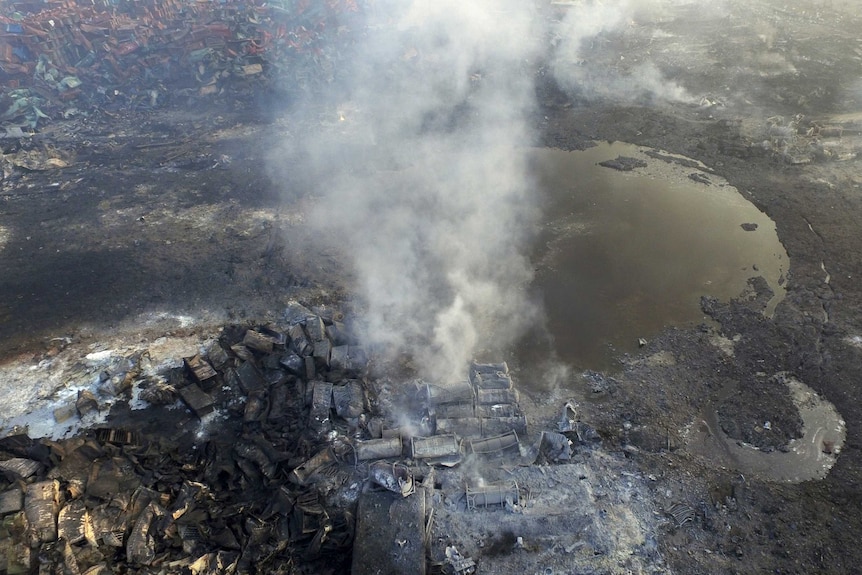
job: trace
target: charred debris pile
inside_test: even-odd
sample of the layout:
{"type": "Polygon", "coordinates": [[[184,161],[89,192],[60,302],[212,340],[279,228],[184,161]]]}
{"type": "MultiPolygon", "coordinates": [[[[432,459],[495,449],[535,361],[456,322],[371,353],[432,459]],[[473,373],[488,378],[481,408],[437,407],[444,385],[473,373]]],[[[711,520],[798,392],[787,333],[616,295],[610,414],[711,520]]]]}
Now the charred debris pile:
{"type": "Polygon", "coordinates": [[[0,0],[0,120],[8,137],[20,136],[53,119],[66,118],[95,111],[156,109],[173,97],[212,97],[230,89],[260,90],[266,82],[289,93],[311,90],[332,81],[336,62],[350,43],[361,10],[354,0],[333,0],[326,2],[308,2],[291,0],[259,1],[142,0],[133,2],[109,0],[0,0]]]}
{"type": "MultiPolygon", "coordinates": [[[[398,383],[370,377],[368,356],[344,324],[292,303],[278,327],[227,327],[207,349],[153,378],[131,368],[117,391],[150,404],[142,410],[115,405],[107,423],[65,440],[32,439],[25,433],[0,438],[0,571],[7,573],[213,573],[325,573],[366,571],[375,563],[374,544],[413,546],[399,572],[425,572],[427,557],[435,571],[470,573],[476,564],[450,544],[432,553],[433,512],[424,505],[435,489],[435,469],[454,470],[465,462],[513,466],[570,461],[573,443],[583,440],[584,450],[598,438],[566,408],[559,433],[544,433],[532,448],[522,443],[527,426],[506,364],[472,364],[467,380],[456,386],[436,387],[419,380],[398,383]],[[371,509],[407,505],[403,519],[375,518],[371,509]]],[[[504,512],[523,504],[517,483],[471,484],[464,480],[451,506],[466,513],[490,507],[504,512]]],[[[81,416],[105,407],[98,393],[80,391],[75,407],[81,416]]]]}

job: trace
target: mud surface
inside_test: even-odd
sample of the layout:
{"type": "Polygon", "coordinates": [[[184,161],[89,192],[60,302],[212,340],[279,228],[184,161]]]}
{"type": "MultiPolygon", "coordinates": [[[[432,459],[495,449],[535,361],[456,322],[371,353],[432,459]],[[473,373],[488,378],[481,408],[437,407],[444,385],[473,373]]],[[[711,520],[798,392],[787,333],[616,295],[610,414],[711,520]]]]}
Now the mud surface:
{"type": "MultiPolygon", "coordinates": [[[[650,54],[690,91],[709,99],[701,104],[615,104],[570,97],[549,80],[540,84],[539,143],[568,150],[585,148],[595,140],[618,140],[684,155],[711,167],[776,222],[778,235],[790,258],[786,297],[769,319],[757,290],[732,302],[704,301],[704,309],[715,324],[664,330],[636,353],[618,357],[619,367],[605,373],[569,374],[558,387],[537,388],[528,393],[539,419],[555,420],[561,394],[579,399],[582,419],[595,425],[611,453],[629,458],[651,479],[652,496],[662,504],[683,503],[693,510],[693,520],[658,532],[658,545],[674,573],[799,572],[849,573],[861,565],[862,446],[862,263],[858,216],[862,211],[862,167],[856,157],[825,154],[823,145],[803,163],[797,152],[813,150],[817,143],[802,136],[783,149],[770,145],[770,118],[802,115],[825,122],[860,112],[859,18],[818,3],[794,8],[763,2],[732,3],[726,12],[714,15],[694,4],[667,15],[635,22],[629,35],[611,39],[614,49],[595,55],[618,63],[620,55],[650,54]],[[773,377],[788,372],[834,405],[846,423],[847,440],[826,478],[794,483],[742,472],[717,441],[711,452],[690,448],[693,435],[722,433],[766,450],[780,450],[799,434],[800,421],[786,387],[773,377]],[[700,37],[700,63],[684,68],[675,38],[684,35],[700,37]],[[721,432],[702,416],[730,384],[736,391],[717,405],[721,432]]],[[[193,109],[180,104],[145,115],[101,116],[78,122],[58,123],[25,143],[2,142],[7,154],[17,145],[44,151],[46,146],[71,165],[46,171],[7,170],[0,185],[0,345],[4,361],[36,365],[71,343],[99,342],[122,333],[148,338],[183,329],[182,315],[198,327],[249,317],[261,321],[293,297],[313,304],[349,300],[350,282],[336,250],[311,252],[304,215],[315,198],[305,195],[300,156],[280,158],[277,172],[268,168],[271,143],[323,128],[248,102],[226,101],[193,109]]],[[[846,151],[853,141],[850,133],[832,144],[846,151]]]]}

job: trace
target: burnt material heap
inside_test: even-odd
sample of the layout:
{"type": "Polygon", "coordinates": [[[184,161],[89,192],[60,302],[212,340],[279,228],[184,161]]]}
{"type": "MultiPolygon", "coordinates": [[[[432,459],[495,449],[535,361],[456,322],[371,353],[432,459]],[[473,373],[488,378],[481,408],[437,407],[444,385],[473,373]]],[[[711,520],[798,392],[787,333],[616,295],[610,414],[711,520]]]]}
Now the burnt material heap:
{"type": "MultiPolygon", "coordinates": [[[[353,537],[355,500],[362,482],[354,480],[352,436],[361,437],[368,403],[361,375],[368,361],[345,326],[330,315],[325,318],[298,304],[290,305],[280,326],[228,326],[209,348],[156,377],[145,376],[139,368],[123,393],[151,403],[149,408],[131,411],[126,404],[115,404],[107,427],[90,430],[78,437],[56,441],[32,439],[23,433],[0,439],[0,572],[7,573],[224,573],[339,573],[349,565],[353,537]],[[325,444],[323,455],[307,462],[325,444]]],[[[80,400],[78,410],[94,407],[80,400]]],[[[142,353],[129,360],[140,361],[142,353]]]]}
{"type": "MultiPolygon", "coordinates": [[[[528,428],[507,364],[471,364],[466,382],[444,387],[371,377],[366,352],[336,313],[314,312],[294,302],[277,325],[226,326],[218,339],[156,375],[141,366],[148,355],[142,350],[123,360],[129,369],[111,387],[116,395],[149,403],[143,407],[132,401],[114,403],[108,424],[64,440],[31,439],[25,432],[0,439],[0,571],[8,573],[139,574],[378,573],[472,572],[484,562],[496,570],[503,564],[477,546],[467,533],[486,523],[482,514],[495,514],[496,522],[535,538],[544,532],[552,499],[564,492],[539,493],[548,473],[535,465],[573,466],[575,448],[587,459],[593,448],[580,422],[555,433],[543,432],[533,446],[522,444],[528,428]]],[[[566,530],[575,525],[605,554],[620,547],[628,557],[629,547],[607,542],[587,486],[594,476],[581,462],[577,490],[565,496],[584,507],[574,522],[564,515],[551,523],[566,530]]],[[[82,393],[73,408],[81,415],[102,409],[99,391],[82,393]]],[[[553,546],[574,545],[568,538],[555,536],[553,546]]],[[[587,552],[583,564],[594,562],[587,552]]]]}

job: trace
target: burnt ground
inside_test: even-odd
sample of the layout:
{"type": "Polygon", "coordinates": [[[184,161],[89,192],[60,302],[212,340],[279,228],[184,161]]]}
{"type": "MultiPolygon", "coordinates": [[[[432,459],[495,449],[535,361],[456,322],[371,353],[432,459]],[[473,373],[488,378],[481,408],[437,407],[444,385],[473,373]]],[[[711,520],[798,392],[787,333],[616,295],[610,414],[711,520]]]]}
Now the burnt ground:
{"type": "MultiPolygon", "coordinates": [[[[713,168],[774,220],[790,259],[786,296],[771,319],[763,317],[756,302],[705,303],[714,324],[669,330],[652,338],[638,356],[621,358],[621,368],[585,405],[581,417],[596,426],[610,452],[627,457],[652,477],[656,499],[672,497],[696,510],[694,520],[659,535],[659,545],[670,567],[678,573],[776,572],[850,573],[862,565],[860,506],[862,502],[862,351],[858,337],[862,332],[862,236],[858,232],[858,214],[862,212],[860,160],[813,155],[809,164],[761,144],[770,137],[768,118],[801,114],[828,122],[831,116],[859,111],[860,102],[847,95],[862,70],[856,54],[859,18],[829,10],[779,9],[749,2],[720,25],[688,10],[667,25],[703,33],[712,65],[673,68],[673,50],[662,52],[677,79],[695,94],[728,94],[721,105],[617,104],[569,97],[549,81],[540,85],[537,121],[542,144],[575,150],[595,139],[621,140],[692,157],[713,168]],[[770,383],[769,375],[790,372],[836,406],[847,425],[847,442],[826,479],[793,484],[745,474],[684,450],[687,429],[729,381],[738,386],[719,408],[722,428],[732,437],[779,450],[800,425],[783,386],[770,383]],[[775,42],[766,52],[793,62],[794,73],[758,74],[756,67],[732,66],[751,50],[744,22],[771,21],[775,42]],[[718,336],[736,341],[729,355],[714,344],[718,336]],[[732,99],[726,87],[745,85],[745,93],[732,99]],[[764,436],[762,422],[774,424],[764,436]]],[[[67,161],[70,167],[35,171],[5,165],[0,192],[0,351],[7,360],[37,361],[57,345],[53,337],[92,343],[158,313],[186,314],[207,325],[246,318],[264,320],[294,297],[316,304],[348,301],[350,281],[336,254],[312,250],[304,217],[315,198],[304,195],[300,156],[282,158],[276,172],[270,167],[273,144],[321,128],[319,121],[302,123],[240,99],[214,102],[176,102],[163,110],[55,123],[28,141],[2,141],[5,154],[28,148],[67,161]]],[[[620,40],[618,50],[637,55],[654,22],[644,21],[642,33],[620,40]]],[[[149,338],[165,328],[153,323],[149,338]]],[[[554,403],[547,418],[559,413],[554,403]]]]}

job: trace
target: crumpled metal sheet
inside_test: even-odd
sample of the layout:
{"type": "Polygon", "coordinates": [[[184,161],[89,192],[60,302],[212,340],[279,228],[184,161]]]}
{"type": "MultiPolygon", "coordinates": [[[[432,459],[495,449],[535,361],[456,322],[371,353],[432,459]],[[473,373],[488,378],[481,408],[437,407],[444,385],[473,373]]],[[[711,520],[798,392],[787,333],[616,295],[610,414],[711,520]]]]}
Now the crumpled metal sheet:
{"type": "Polygon", "coordinates": [[[64,540],[70,544],[76,544],[86,540],[95,543],[95,538],[93,526],[89,511],[82,500],[78,499],[73,501],[66,505],[60,510],[57,521],[58,527],[58,537],[64,540]]]}
{"type": "Polygon", "coordinates": [[[42,467],[40,463],[29,459],[21,458],[14,458],[3,461],[0,461],[0,471],[9,473],[10,474],[21,479],[26,479],[39,472],[42,467]]]}
{"type": "Polygon", "coordinates": [[[163,515],[157,511],[157,505],[151,501],[138,518],[133,527],[128,538],[126,545],[127,560],[134,565],[149,565],[155,560],[155,539],[150,531],[153,520],[157,514],[163,515]]]}
{"type": "Polygon", "coordinates": [[[43,481],[26,486],[25,515],[35,539],[44,543],[55,541],[57,537],[57,526],[56,522],[57,512],[57,502],[59,486],[58,481],[43,481]]]}

